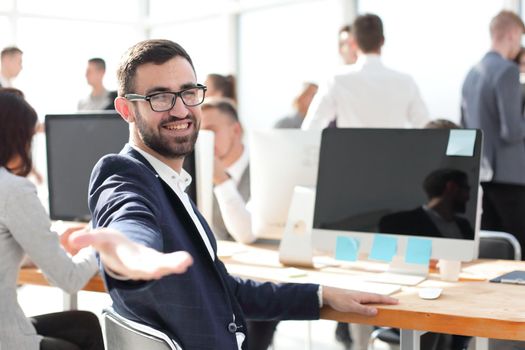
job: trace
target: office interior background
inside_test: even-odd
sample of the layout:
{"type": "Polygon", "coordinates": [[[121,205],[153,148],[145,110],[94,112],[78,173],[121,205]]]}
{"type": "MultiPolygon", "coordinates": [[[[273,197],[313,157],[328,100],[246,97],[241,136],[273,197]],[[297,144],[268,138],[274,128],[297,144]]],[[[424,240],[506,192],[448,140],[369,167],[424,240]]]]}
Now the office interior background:
{"type": "MultiPolygon", "coordinates": [[[[356,14],[368,12],[378,14],[384,21],[386,43],[383,52],[384,63],[389,67],[412,75],[420,89],[432,117],[459,121],[460,91],[462,82],[470,67],[480,59],[490,46],[488,27],[490,19],[503,7],[524,14],[523,1],[516,0],[211,0],[174,1],[170,0],[93,0],[87,1],[45,0],[0,0],[0,48],[14,44],[24,51],[22,71],[14,85],[22,90],[43,121],[45,114],[75,112],[78,100],[90,92],[84,76],[87,60],[92,57],[103,57],[107,64],[105,84],[108,89],[116,89],[115,71],[121,56],[133,43],[148,38],[166,38],[180,43],[193,58],[199,82],[203,83],[208,73],[233,74],[237,77],[240,118],[246,129],[271,128],[278,119],[292,112],[292,102],[305,81],[322,83],[341,63],[338,53],[338,31],[341,26],[351,22],[356,14]]],[[[44,147],[40,139],[35,144],[39,168],[45,171],[44,147]]],[[[52,312],[54,303],[31,308],[36,313],[52,312]]]]}
{"type": "Polygon", "coordinates": [[[383,53],[384,62],[389,66],[412,75],[420,88],[432,116],[458,121],[461,84],[470,66],[480,59],[489,46],[488,24],[492,16],[504,7],[522,13],[522,5],[520,0],[425,0],[206,0],[184,1],[158,0],[102,0],[80,1],[50,0],[1,0],[0,5],[0,47],[16,45],[24,51],[24,68],[14,84],[25,92],[29,101],[42,117],[49,113],[65,113],[75,111],[79,99],[90,92],[84,77],[87,58],[104,57],[108,66],[105,84],[110,89],[116,89],[115,70],[121,55],[132,44],[145,38],[167,38],[182,44],[193,58],[199,81],[203,82],[208,73],[233,74],[238,78],[238,97],[241,120],[248,129],[270,127],[280,118],[292,110],[292,101],[305,81],[323,82],[341,63],[338,54],[338,30],[343,24],[351,22],[356,13],[372,12],[378,14],[384,21],[386,42],[383,53]]]}

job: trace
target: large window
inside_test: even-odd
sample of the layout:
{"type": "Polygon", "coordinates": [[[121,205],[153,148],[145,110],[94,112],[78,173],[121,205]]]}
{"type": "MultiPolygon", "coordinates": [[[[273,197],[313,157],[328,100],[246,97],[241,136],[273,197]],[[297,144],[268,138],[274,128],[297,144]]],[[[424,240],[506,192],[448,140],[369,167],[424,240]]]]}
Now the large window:
{"type": "Polygon", "coordinates": [[[240,15],[240,61],[239,79],[240,115],[246,127],[257,128],[265,128],[272,127],[278,119],[291,112],[293,99],[299,92],[304,82],[323,80],[329,73],[334,71],[339,62],[337,42],[337,35],[344,17],[340,7],[340,2],[335,0],[319,0],[249,11],[240,15]]]}
{"type": "Polygon", "coordinates": [[[228,74],[235,73],[234,58],[234,38],[231,32],[231,18],[227,15],[218,15],[192,21],[184,21],[179,24],[163,25],[159,25],[152,28],[150,37],[155,38],[169,39],[178,43],[183,46],[191,57],[195,66],[199,82],[204,83],[207,74],[211,73],[228,74]]]}
{"type": "Polygon", "coordinates": [[[358,4],[360,13],[370,12],[379,15],[384,22],[385,42],[383,53],[384,62],[390,67],[412,75],[416,81],[433,118],[439,117],[459,121],[460,110],[461,86],[468,71],[490,47],[489,33],[488,29],[491,18],[502,9],[503,1],[453,0],[435,0],[431,1],[405,0],[388,1],[380,0],[361,0],[358,4]]]}

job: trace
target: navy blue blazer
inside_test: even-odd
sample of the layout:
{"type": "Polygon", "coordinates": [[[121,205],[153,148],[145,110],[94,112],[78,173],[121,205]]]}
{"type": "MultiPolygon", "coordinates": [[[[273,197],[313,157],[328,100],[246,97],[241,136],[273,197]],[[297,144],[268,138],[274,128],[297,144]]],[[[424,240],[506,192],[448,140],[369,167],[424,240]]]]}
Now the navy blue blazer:
{"type": "Polygon", "coordinates": [[[102,269],[103,276],[117,312],[127,318],[164,331],[170,335],[186,349],[237,349],[234,323],[240,331],[246,333],[245,318],[262,320],[279,319],[319,319],[318,286],[313,284],[286,284],[260,283],[231,276],[216,255],[216,241],[208,225],[195,207],[195,211],[204,228],[213,247],[216,260],[212,260],[196,227],[179,198],[159,176],[141,154],[126,145],[119,155],[107,155],[97,163],[91,175],[89,191],[89,205],[93,218],[93,227],[109,227],[119,230],[132,240],[165,253],[182,250],[189,252],[195,261],[185,274],[168,276],[155,281],[122,281],[112,278],[102,269]]]}

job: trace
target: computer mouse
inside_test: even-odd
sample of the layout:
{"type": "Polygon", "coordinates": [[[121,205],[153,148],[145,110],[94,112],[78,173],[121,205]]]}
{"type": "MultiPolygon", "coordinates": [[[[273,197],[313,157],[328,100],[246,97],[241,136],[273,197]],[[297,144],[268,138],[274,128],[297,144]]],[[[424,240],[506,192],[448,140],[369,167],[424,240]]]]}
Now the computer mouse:
{"type": "Polygon", "coordinates": [[[423,288],[419,289],[419,297],[423,299],[430,299],[428,300],[437,299],[441,294],[443,289],[441,288],[423,288]]]}

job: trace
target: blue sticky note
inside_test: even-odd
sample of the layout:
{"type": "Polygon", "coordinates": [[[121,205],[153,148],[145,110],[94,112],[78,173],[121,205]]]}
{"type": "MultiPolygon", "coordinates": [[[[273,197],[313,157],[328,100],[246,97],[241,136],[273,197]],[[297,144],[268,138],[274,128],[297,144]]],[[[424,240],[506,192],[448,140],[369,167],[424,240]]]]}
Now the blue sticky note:
{"type": "Polygon", "coordinates": [[[476,137],[476,130],[466,130],[454,129],[450,130],[449,139],[446,152],[446,156],[473,156],[476,137]]]}
{"type": "Polygon", "coordinates": [[[357,238],[353,238],[344,236],[337,236],[336,240],[335,259],[339,260],[352,261],[356,261],[358,256],[359,246],[360,248],[360,242],[357,238]]]}
{"type": "Polygon", "coordinates": [[[392,261],[392,260],[395,255],[397,251],[397,238],[391,236],[376,234],[374,237],[372,248],[369,257],[370,259],[383,261],[388,262],[392,261]]]}
{"type": "Polygon", "coordinates": [[[413,237],[409,237],[408,240],[405,261],[407,263],[426,265],[428,265],[430,260],[432,248],[432,243],[430,239],[425,239],[413,237]]]}

